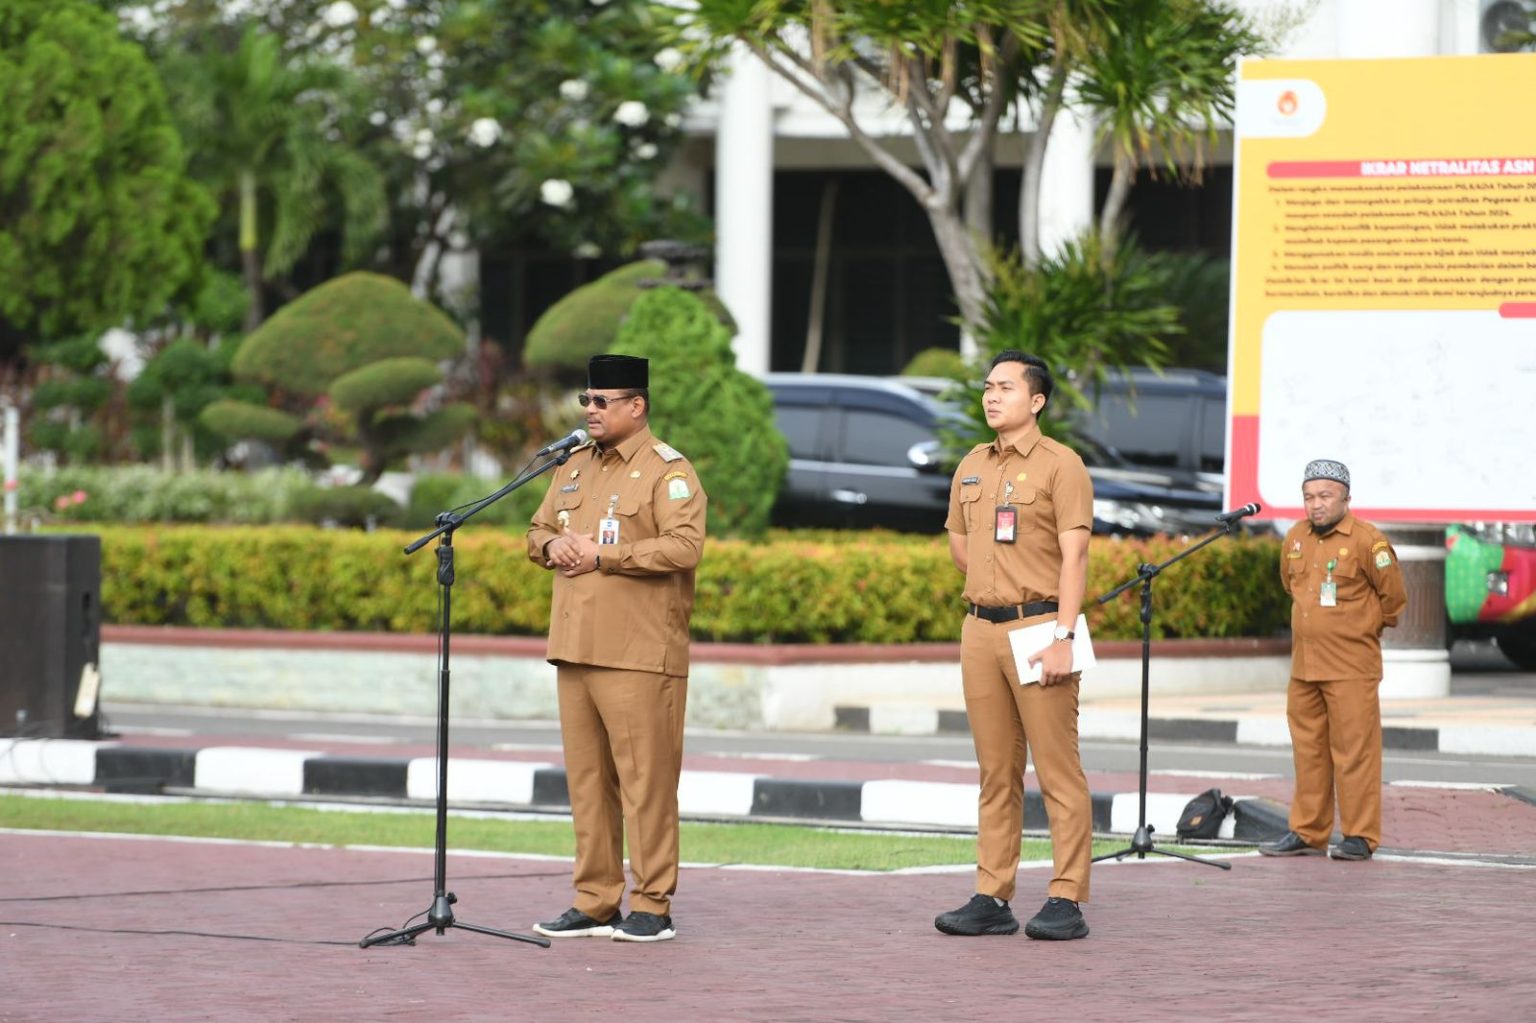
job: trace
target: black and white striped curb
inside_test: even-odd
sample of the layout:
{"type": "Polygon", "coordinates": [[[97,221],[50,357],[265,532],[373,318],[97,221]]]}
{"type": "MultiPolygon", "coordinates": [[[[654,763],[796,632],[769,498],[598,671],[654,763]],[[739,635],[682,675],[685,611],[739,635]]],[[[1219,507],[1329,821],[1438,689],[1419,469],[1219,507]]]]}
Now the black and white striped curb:
{"type": "MultiPolygon", "coordinates": [[[[313,751],[255,747],[153,748],[74,739],[0,739],[0,784],[90,786],[112,791],[179,791],[203,795],[282,799],[366,798],[428,802],[436,799],[437,761],[432,757],[405,758],[336,756],[313,751]]],[[[977,784],[903,780],[828,780],[784,779],[742,772],[684,771],[679,782],[679,810],[686,818],[796,819],[975,830],[977,822],[977,784]]],[[[448,800],[454,805],[556,810],[569,807],[565,770],[551,763],[452,757],[448,764],[448,800]]],[[[1225,820],[1221,837],[1261,842],[1285,832],[1286,808],[1265,799],[1236,797],[1235,812],[1225,820]]],[[[1138,792],[1093,793],[1093,829],[1100,833],[1132,834],[1140,821],[1138,792]]],[[[1192,793],[1148,793],[1147,820],[1157,834],[1171,837],[1192,793]]],[[[1026,791],[1024,827],[1045,830],[1048,819],[1038,790],[1026,791]]]]}
{"type": "MultiPolygon", "coordinates": [[[[1383,724],[1383,747],[1388,750],[1527,757],[1536,755],[1536,727],[1478,724],[1432,727],[1383,724]]],[[[1190,741],[1271,747],[1290,747],[1290,734],[1285,718],[1277,715],[1252,715],[1233,718],[1149,717],[1148,738],[1152,741],[1190,741]]],[[[898,706],[839,706],[834,709],[837,729],[852,733],[919,735],[970,735],[965,711],[898,706]]],[[[1139,740],[1139,713],[1106,711],[1084,706],[1079,713],[1079,739],[1093,741],[1139,740]]]]}

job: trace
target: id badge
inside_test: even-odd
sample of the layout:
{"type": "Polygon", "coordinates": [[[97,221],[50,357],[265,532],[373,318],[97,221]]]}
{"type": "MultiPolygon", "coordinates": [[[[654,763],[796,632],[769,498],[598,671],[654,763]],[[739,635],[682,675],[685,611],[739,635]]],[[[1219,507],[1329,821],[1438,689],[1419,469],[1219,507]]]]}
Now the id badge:
{"type": "Polygon", "coordinates": [[[1337,590],[1336,583],[1330,580],[1320,584],[1320,605],[1323,607],[1333,607],[1337,606],[1337,590]]]}
{"type": "Polygon", "coordinates": [[[618,519],[611,517],[606,517],[600,520],[598,541],[599,545],[615,545],[619,544],[620,524],[618,519]]]}
{"type": "Polygon", "coordinates": [[[1016,507],[1008,504],[995,507],[994,542],[1011,544],[1015,542],[1016,535],[1017,515],[1016,507]]]}

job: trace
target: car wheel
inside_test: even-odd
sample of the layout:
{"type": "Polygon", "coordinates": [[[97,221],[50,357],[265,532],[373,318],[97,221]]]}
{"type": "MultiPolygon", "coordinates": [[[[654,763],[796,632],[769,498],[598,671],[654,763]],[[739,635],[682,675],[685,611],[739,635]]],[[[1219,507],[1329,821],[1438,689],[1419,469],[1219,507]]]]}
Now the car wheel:
{"type": "Polygon", "coordinates": [[[1523,622],[1522,626],[1500,633],[1496,638],[1497,645],[1503,654],[1523,670],[1536,672],[1536,622],[1523,622]]]}

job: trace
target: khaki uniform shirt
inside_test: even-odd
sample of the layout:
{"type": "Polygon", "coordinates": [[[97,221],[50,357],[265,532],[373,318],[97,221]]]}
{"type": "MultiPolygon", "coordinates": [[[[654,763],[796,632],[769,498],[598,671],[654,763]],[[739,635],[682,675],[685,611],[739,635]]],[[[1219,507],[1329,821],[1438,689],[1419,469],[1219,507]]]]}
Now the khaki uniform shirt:
{"type": "Polygon", "coordinates": [[[543,567],[545,546],[563,533],[566,522],[574,533],[592,534],[599,542],[599,570],[569,578],[555,572],[547,657],[549,661],[686,676],[689,665],[689,624],[695,589],[695,571],[704,547],[707,499],[692,466],[681,455],[657,441],[647,426],[605,453],[592,444],[577,449],[566,465],[559,468],[527,534],[529,559],[543,567]],[[619,522],[617,543],[602,545],[601,520],[611,517],[619,522]]]}
{"type": "Polygon", "coordinates": [[[1396,552],[1377,528],[1348,514],[1327,533],[1318,537],[1306,520],[1291,527],[1284,540],[1279,569],[1284,589],[1292,597],[1293,677],[1309,681],[1382,678],[1381,630],[1396,624],[1408,601],[1396,552]],[[1336,607],[1322,607],[1321,588],[1329,575],[1328,562],[1333,561],[1332,578],[1336,586],[1336,607]]]}
{"type": "Polygon", "coordinates": [[[1092,482],[1079,455],[1063,444],[1043,436],[1036,425],[1018,443],[1004,448],[1000,439],[976,447],[963,458],[952,482],[946,530],[966,536],[967,568],[963,597],[967,602],[985,606],[1007,606],[1057,599],[1062,559],[1059,534],[1075,528],[1092,529],[1092,482]],[[1015,543],[998,543],[995,539],[995,509],[1006,501],[1017,510],[1017,530],[1015,543]]]}

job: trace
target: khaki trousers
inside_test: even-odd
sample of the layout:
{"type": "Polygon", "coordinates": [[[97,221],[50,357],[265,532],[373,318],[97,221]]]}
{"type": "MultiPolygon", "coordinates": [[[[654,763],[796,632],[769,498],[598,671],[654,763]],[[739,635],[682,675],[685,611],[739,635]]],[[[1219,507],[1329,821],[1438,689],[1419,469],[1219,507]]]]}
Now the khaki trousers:
{"type": "Polygon", "coordinates": [[[1363,837],[1374,852],[1379,844],[1381,832],[1381,723],[1378,693],[1380,680],[1306,681],[1292,677],[1288,688],[1287,715],[1292,742],[1296,783],[1288,826],[1312,846],[1326,847],[1334,825],[1335,790],[1343,835],[1363,837]]]}
{"type": "Polygon", "coordinates": [[[976,892],[1006,900],[1013,899],[1020,851],[1026,757],[1032,757],[1049,820],[1055,871],[1047,895],[1082,902],[1089,900],[1092,829],[1092,799],[1081,767],[1078,744],[1078,699],[1080,676],[1048,688],[1035,684],[1020,686],[1008,633],[1023,625],[1052,620],[1053,616],[994,624],[967,614],[962,631],[961,663],[965,701],[980,771],[979,819],[976,892]]]}
{"type": "Polygon", "coordinates": [[[561,663],[557,667],[558,698],[566,773],[576,842],[574,909],[603,921],[620,907],[625,885],[623,854],[626,825],[633,883],[628,909],[667,916],[677,884],[679,853],[677,789],[681,770],[687,678],[561,663]]]}

